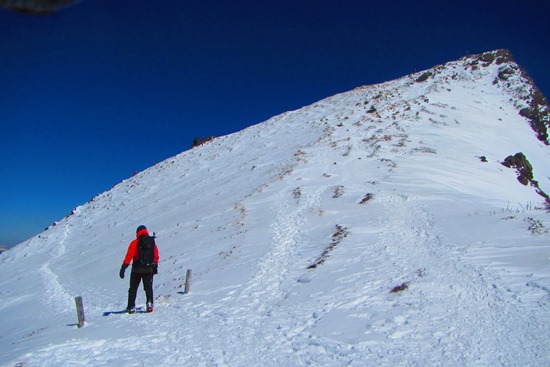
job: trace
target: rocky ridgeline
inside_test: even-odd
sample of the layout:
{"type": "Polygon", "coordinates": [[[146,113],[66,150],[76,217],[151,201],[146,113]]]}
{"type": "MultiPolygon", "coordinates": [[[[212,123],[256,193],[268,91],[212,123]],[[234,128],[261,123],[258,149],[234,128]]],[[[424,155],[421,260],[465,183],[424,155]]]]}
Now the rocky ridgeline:
{"type": "MultiPolygon", "coordinates": [[[[528,119],[531,127],[537,135],[538,139],[550,146],[548,130],[550,127],[550,109],[547,98],[543,95],[525,69],[517,64],[509,50],[504,49],[473,55],[468,55],[455,62],[462,64],[465,70],[481,70],[494,64],[498,66],[498,72],[492,84],[497,85],[509,92],[513,97],[512,103],[520,110],[520,115],[528,119]]],[[[455,63],[453,62],[437,66],[421,74],[415,81],[421,83],[426,81],[443,73],[447,70],[447,66],[455,63]]],[[[458,77],[456,74],[451,76],[454,79],[458,77]]]]}

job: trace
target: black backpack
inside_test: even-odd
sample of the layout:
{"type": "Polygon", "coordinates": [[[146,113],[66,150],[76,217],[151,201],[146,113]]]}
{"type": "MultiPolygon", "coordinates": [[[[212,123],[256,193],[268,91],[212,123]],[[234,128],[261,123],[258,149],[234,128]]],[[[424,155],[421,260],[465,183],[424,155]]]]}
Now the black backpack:
{"type": "Polygon", "coordinates": [[[155,237],[145,235],[138,238],[139,266],[146,267],[150,267],[154,266],[154,250],[156,245],[155,242],[155,237]]]}

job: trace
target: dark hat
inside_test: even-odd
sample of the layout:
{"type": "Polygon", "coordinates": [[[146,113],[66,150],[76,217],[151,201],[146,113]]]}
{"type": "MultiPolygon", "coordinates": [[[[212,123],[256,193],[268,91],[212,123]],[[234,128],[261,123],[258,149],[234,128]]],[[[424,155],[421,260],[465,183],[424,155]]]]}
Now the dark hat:
{"type": "Polygon", "coordinates": [[[140,225],[138,228],[137,227],[136,234],[142,230],[147,229],[144,225],[140,225]]]}

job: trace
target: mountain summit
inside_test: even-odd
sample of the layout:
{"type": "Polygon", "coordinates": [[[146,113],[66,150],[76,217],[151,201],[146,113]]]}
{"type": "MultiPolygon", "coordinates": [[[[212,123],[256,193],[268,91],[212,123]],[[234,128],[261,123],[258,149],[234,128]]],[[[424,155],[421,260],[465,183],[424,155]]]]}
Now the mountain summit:
{"type": "MultiPolygon", "coordinates": [[[[2,354],[0,364],[7,366],[141,366],[147,363],[164,366],[542,366],[550,363],[550,249],[547,195],[550,191],[549,109],[545,98],[506,50],[470,56],[383,84],[361,87],[281,115],[231,135],[218,137],[145,170],[78,208],[44,232],[1,255],[0,320],[2,354]],[[140,223],[155,233],[161,260],[155,282],[155,312],[151,314],[117,315],[125,306],[128,284],[117,277],[126,249],[140,223]],[[84,328],[76,328],[75,296],[83,297],[87,323],[84,328]],[[193,273],[190,293],[182,292],[187,268],[193,273]]],[[[140,289],[138,305],[146,302],[140,289]]]]}

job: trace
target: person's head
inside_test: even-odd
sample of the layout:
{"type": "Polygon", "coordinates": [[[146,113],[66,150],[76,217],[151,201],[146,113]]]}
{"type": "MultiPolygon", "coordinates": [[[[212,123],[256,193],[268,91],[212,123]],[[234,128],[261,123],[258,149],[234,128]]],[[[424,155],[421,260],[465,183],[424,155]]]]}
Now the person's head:
{"type": "Polygon", "coordinates": [[[143,225],[141,225],[137,227],[136,232],[136,237],[139,237],[143,235],[148,235],[148,233],[147,228],[143,225]]]}

